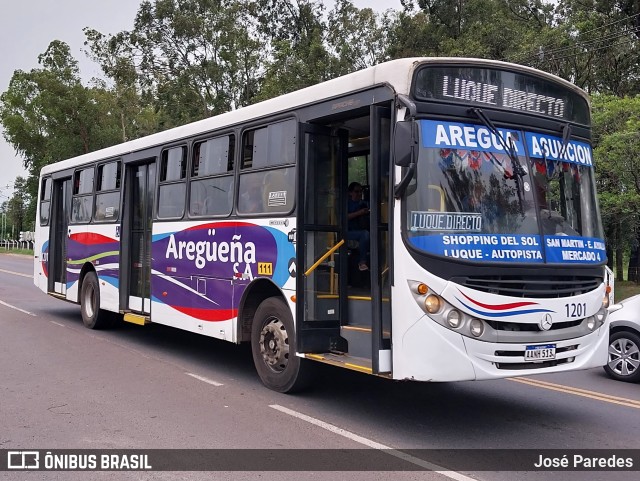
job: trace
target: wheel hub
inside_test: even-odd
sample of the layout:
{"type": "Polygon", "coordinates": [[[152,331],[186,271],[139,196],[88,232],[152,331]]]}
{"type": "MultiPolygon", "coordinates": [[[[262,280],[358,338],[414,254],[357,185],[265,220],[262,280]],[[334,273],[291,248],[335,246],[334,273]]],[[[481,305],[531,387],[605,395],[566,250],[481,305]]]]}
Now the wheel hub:
{"type": "Polygon", "coordinates": [[[639,347],[629,339],[619,338],[609,346],[609,360],[608,364],[610,369],[617,374],[623,376],[627,376],[633,374],[640,366],[639,347]]]}
{"type": "Polygon", "coordinates": [[[263,360],[267,366],[276,372],[282,372],[287,366],[289,355],[289,338],[284,324],[278,318],[272,318],[267,321],[263,327],[260,334],[260,349],[263,360]]]}

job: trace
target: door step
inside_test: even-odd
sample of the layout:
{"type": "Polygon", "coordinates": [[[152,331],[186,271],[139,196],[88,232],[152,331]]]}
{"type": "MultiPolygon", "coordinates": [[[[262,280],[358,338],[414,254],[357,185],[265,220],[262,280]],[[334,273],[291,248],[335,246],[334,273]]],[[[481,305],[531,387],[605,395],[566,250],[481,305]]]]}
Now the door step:
{"type": "Polygon", "coordinates": [[[48,292],[47,294],[54,297],[62,300],[66,300],[67,299],[65,294],[63,294],[56,292],[48,292]]]}
{"type": "Polygon", "coordinates": [[[372,374],[372,364],[370,359],[360,358],[346,354],[326,353],[320,354],[304,354],[305,358],[324,363],[338,366],[352,370],[372,374]]]}
{"type": "Polygon", "coordinates": [[[146,324],[150,323],[150,319],[149,316],[146,316],[138,314],[130,313],[124,313],[123,320],[126,322],[144,326],[146,324]]]}
{"type": "Polygon", "coordinates": [[[371,328],[363,326],[347,325],[349,326],[342,326],[340,330],[340,335],[348,342],[348,354],[357,358],[370,359],[372,348],[371,328]]]}
{"type": "MultiPolygon", "coordinates": [[[[348,345],[348,354],[352,356],[364,358],[371,358],[372,347],[371,328],[366,326],[358,325],[347,325],[345,326],[341,326],[340,333],[341,337],[347,341],[348,345]]],[[[388,339],[390,336],[390,332],[385,330],[383,333],[384,337],[388,339]]]]}

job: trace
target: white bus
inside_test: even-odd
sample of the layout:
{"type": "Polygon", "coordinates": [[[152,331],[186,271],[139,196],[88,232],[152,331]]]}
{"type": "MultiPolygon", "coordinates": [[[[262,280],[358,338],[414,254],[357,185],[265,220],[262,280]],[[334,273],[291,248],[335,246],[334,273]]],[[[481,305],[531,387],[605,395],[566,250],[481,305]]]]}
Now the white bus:
{"type": "Polygon", "coordinates": [[[589,101],[585,93],[567,81],[527,67],[495,61],[457,58],[409,58],[388,62],[235,111],[46,166],[41,171],[35,254],[35,284],[46,293],[79,305],[87,328],[106,328],[119,319],[140,324],[159,323],[235,343],[250,342],[258,375],[267,387],[284,393],[301,387],[311,360],[392,379],[428,381],[477,380],[601,367],[607,360],[608,333],[604,273],[606,256],[594,182],[589,101]]]}

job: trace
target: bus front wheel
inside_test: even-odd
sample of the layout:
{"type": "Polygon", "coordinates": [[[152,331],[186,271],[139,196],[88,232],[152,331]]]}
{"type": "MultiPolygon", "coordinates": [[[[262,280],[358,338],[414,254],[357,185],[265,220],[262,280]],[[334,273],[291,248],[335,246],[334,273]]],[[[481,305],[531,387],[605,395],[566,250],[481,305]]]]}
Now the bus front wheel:
{"type": "Polygon", "coordinates": [[[100,290],[97,276],[94,271],[86,274],[82,283],[80,300],[82,319],[85,326],[91,329],[101,329],[111,327],[113,318],[110,313],[100,309],[100,290]]]}
{"type": "Polygon", "coordinates": [[[295,355],[295,329],[290,310],[282,299],[275,297],[265,299],[258,307],[253,320],[251,336],[252,355],[256,369],[261,380],[265,386],[275,391],[285,393],[297,391],[305,387],[308,381],[308,367],[304,360],[295,355]]]}

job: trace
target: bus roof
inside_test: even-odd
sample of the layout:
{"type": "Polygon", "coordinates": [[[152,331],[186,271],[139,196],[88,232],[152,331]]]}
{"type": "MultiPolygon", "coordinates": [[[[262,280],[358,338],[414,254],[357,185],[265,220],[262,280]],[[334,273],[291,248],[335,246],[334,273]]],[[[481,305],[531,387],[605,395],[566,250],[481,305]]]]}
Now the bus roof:
{"type": "Polygon", "coordinates": [[[590,101],[585,92],[573,84],[554,75],[525,66],[500,61],[472,58],[434,57],[414,57],[389,61],[296,91],[232,111],[157,133],[47,165],[42,168],[41,175],[71,168],[99,160],[119,157],[134,152],[208,132],[277,113],[282,113],[294,109],[377,85],[387,84],[397,93],[408,94],[414,70],[419,66],[427,64],[462,64],[472,67],[500,67],[526,74],[535,75],[552,82],[559,83],[590,101]]]}

